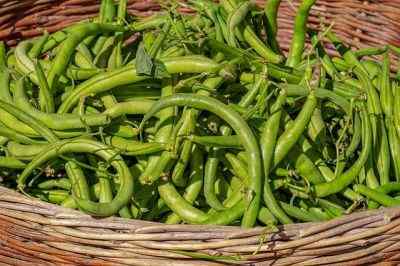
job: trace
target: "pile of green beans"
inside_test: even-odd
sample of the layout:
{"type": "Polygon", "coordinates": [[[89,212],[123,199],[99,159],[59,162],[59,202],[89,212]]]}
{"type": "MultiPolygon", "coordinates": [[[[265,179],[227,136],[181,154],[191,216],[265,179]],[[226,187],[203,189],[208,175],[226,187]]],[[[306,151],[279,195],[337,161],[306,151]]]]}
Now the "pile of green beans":
{"type": "Polygon", "coordinates": [[[277,37],[277,16],[280,0],[268,0],[262,12],[253,1],[222,0],[218,3],[208,0],[187,1],[196,12],[195,16],[176,13],[176,6],[165,7],[158,15],[143,19],[126,15],[127,1],[102,0],[99,16],[76,24],[58,32],[19,42],[16,47],[7,47],[0,42],[0,170],[1,184],[37,198],[100,217],[113,216],[173,223],[255,226],[271,226],[296,222],[325,221],[354,211],[400,205],[400,79],[391,73],[390,53],[400,49],[392,46],[354,50],[344,44],[329,28],[320,33],[307,29],[307,18],[315,0],[303,0],[298,9],[291,46],[287,55],[281,50],[277,37]],[[332,57],[327,52],[326,45],[335,47],[340,56],[332,57]],[[134,42],[125,42],[133,36],[138,39],[134,42]],[[308,38],[312,46],[304,45],[308,38]]]}

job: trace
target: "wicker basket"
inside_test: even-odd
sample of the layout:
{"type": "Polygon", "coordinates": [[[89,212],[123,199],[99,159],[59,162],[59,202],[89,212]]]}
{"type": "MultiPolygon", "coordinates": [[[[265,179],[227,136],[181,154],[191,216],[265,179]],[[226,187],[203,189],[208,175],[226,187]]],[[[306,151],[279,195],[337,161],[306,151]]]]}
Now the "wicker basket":
{"type": "MultiPolygon", "coordinates": [[[[95,219],[82,213],[41,202],[0,186],[0,265],[182,265],[223,265],[228,264],[279,265],[360,265],[378,263],[397,266],[400,261],[400,208],[390,208],[356,213],[337,219],[321,223],[309,223],[281,226],[275,231],[264,228],[243,229],[238,227],[183,225],[167,225],[150,222],[117,218],[95,219]]],[[[383,45],[389,43],[400,46],[400,0],[376,0],[372,1],[344,0],[320,0],[311,13],[310,27],[316,28],[334,23],[334,28],[345,41],[355,47],[383,45]]],[[[36,36],[46,29],[50,32],[58,30],[72,23],[96,15],[99,5],[97,0],[0,0],[0,40],[5,40],[12,45],[20,39],[36,36]]],[[[283,1],[279,16],[279,37],[282,48],[287,49],[289,44],[293,19],[298,1],[283,1]]],[[[159,10],[159,6],[153,1],[129,1],[129,13],[137,15],[146,16],[159,10]]],[[[181,8],[181,12],[191,12],[183,4],[181,8]]]]}

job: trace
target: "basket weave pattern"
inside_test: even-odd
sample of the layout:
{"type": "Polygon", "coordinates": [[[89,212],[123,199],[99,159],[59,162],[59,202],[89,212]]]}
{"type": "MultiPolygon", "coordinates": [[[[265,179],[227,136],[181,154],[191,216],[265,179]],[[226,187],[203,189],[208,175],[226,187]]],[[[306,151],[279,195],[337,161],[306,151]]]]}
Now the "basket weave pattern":
{"type": "Polygon", "coordinates": [[[136,220],[129,220],[118,218],[111,218],[96,220],[82,213],[31,199],[4,188],[0,188],[0,246],[0,262],[21,265],[29,262],[35,264],[49,262],[66,265],[125,265],[193,265],[223,265],[223,263],[197,260],[179,251],[198,252],[214,256],[222,255],[234,258],[238,264],[251,263],[255,265],[319,265],[323,264],[358,265],[388,260],[400,262],[400,209],[396,208],[356,213],[342,218],[323,223],[313,223],[297,224],[279,227],[278,232],[264,228],[244,229],[226,226],[168,225],[136,220]]]}
{"type": "MultiPolygon", "coordinates": [[[[390,261],[389,265],[400,263],[400,208],[395,208],[356,213],[324,223],[311,223],[282,226],[276,231],[264,228],[244,229],[237,227],[178,225],[167,225],[145,221],[110,218],[98,220],[79,212],[38,201],[5,188],[0,187],[0,264],[14,265],[222,265],[228,262],[237,264],[276,265],[359,265],[385,261],[390,261]],[[207,261],[207,256],[220,256],[220,261],[216,262],[207,261]],[[203,254],[202,258],[196,257],[199,253],[203,254]]],[[[344,0],[320,0],[313,9],[309,21],[309,26],[316,29],[333,24],[333,28],[346,42],[354,47],[375,46],[389,43],[400,46],[400,0],[378,0],[374,1],[344,0]]],[[[12,45],[21,39],[40,35],[45,29],[50,32],[59,30],[77,21],[96,16],[99,6],[98,0],[0,0],[0,39],[12,45]]],[[[299,1],[282,1],[279,17],[279,41],[284,50],[288,49],[292,32],[293,18],[299,1]]],[[[141,16],[147,16],[161,9],[155,1],[129,1],[128,13],[141,16]]],[[[192,12],[183,3],[179,11],[192,12]]]]}

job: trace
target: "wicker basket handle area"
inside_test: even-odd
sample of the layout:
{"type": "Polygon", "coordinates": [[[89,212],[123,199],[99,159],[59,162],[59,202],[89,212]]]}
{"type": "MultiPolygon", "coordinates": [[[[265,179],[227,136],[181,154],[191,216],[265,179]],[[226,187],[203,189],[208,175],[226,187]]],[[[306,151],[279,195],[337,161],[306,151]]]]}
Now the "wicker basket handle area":
{"type": "Polygon", "coordinates": [[[150,222],[117,218],[95,219],[77,211],[67,209],[26,197],[14,191],[0,187],[0,224],[1,238],[0,261],[14,265],[25,265],[29,263],[36,265],[47,262],[66,265],[221,265],[228,263],[262,265],[319,265],[323,264],[358,265],[384,261],[400,261],[400,208],[391,208],[357,213],[323,223],[308,223],[283,226],[273,229],[262,227],[247,229],[225,226],[177,225],[167,225],[150,222]],[[203,260],[198,259],[201,253],[203,260]]]}

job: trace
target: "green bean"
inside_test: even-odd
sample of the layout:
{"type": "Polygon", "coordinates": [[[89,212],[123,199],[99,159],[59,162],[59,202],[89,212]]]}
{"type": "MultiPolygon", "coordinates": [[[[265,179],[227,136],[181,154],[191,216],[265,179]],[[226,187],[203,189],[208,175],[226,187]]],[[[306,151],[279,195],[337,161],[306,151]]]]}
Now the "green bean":
{"type": "Polygon", "coordinates": [[[374,189],[377,191],[386,194],[388,194],[399,191],[400,189],[400,183],[398,182],[390,182],[390,183],[382,185],[374,189]]]}
{"type": "Polygon", "coordinates": [[[304,50],[306,34],[307,30],[307,22],[310,11],[313,5],[315,4],[316,0],[303,0],[299,7],[295,18],[294,27],[294,33],[292,39],[291,45],[286,63],[289,67],[294,67],[299,64],[302,58],[303,50],[304,50]]]}
{"type": "Polygon", "coordinates": [[[204,196],[207,203],[211,208],[217,211],[220,211],[225,209],[225,208],[219,200],[215,193],[215,184],[218,166],[220,161],[218,157],[218,149],[212,149],[209,153],[208,158],[205,165],[204,176],[204,196]]]}
{"type": "Polygon", "coordinates": [[[294,206],[281,201],[279,203],[284,211],[290,216],[300,221],[307,222],[314,222],[321,221],[316,216],[307,211],[294,206]]]}
{"type": "MultiPolygon", "coordinates": [[[[230,208],[223,210],[225,211],[218,212],[214,214],[210,214],[204,224],[221,225],[225,225],[231,223],[236,220],[240,218],[242,216],[243,212],[246,212],[246,203],[244,200],[240,200],[239,202],[234,205],[230,208]]],[[[258,216],[258,210],[256,215],[258,216]]]]}
{"type": "Polygon", "coordinates": [[[35,65],[35,71],[38,78],[39,86],[40,87],[39,94],[39,102],[41,110],[41,111],[49,113],[55,113],[54,100],[49,90],[49,87],[42,67],[39,61],[37,61],[35,65]]]}
{"type": "Polygon", "coordinates": [[[115,41],[116,41],[116,37],[115,36],[111,36],[109,37],[105,37],[106,39],[102,46],[100,50],[95,53],[95,57],[93,61],[94,66],[96,66],[102,68],[106,68],[110,57],[114,47],[116,46],[115,41]]]}
{"type": "MultiPolygon", "coordinates": [[[[66,113],[79,101],[80,97],[106,91],[118,87],[149,79],[145,76],[140,76],[136,74],[135,66],[129,65],[119,69],[105,73],[100,74],[82,83],[74,89],[74,91],[65,99],[58,109],[58,113],[66,113]]],[[[207,58],[200,56],[182,56],[184,57],[168,58],[162,59],[168,72],[171,74],[178,73],[191,73],[214,72],[219,68],[219,65],[207,58]]]]}
{"type": "Polygon", "coordinates": [[[388,140],[390,144],[389,146],[390,150],[391,160],[391,166],[392,166],[396,181],[400,181],[400,162],[395,158],[399,158],[400,154],[400,141],[399,139],[392,120],[388,119],[386,119],[386,124],[388,131],[388,140]]]}
{"type": "Polygon", "coordinates": [[[278,137],[279,123],[282,113],[281,106],[285,103],[286,97],[286,92],[282,90],[275,103],[271,109],[272,114],[271,115],[264,126],[260,139],[261,154],[262,154],[264,173],[264,177],[263,198],[265,203],[268,208],[277,219],[284,224],[293,222],[291,220],[280,207],[277,202],[272,192],[270,184],[271,181],[270,174],[272,166],[274,153],[278,137]]]}
{"type": "Polygon", "coordinates": [[[49,160],[63,154],[74,152],[87,152],[99,156],[112,165],[118,173],[120,184],[117,194],[110,203],[97,203],[79,198],[74,198],[80,208],[89,213],[96,216],[109,216],[114,214],[127,204],[131,197],[133,192],[133,180],[128,168],[120,156],[106,145],[95,141],[87,140],[78,140],[62,141],[56,142],[33,159],[26,167],[18,178],[18,187],[23,190],[26,180],[34,169],[49,160]]]}
{"type": "Polygon", "coordinates": [[[266,16],[266,26],[267,40],[274,52],[279,53],[280,49],[277,40],[278,25],[277,24],[278,11],[281,1],[282,0],[268,0],[265,5],[264,12],[266,16]]]}
{"type": "Polygon", "coordinates": [[[85,42],[81,42],[76,48],[76,51],[74,55],[74,59],[73,60],[78,67],[83,68],[96,68],[96,67],[93,61],[94,61],[94,59],[91,50],[83,43],[85,42]]]}
{"type": "Polygon", "coordinates": [[[331,213],[336,217],[341,216],[345,213],[345,209],[341,206],[331,201],[329,201],[325,199],[317,199],[317,202],[319,206],[320,206],[327,211],[331,213]]]}
{"type": "Polygon", "coordinates": [[[73,195],[74,197],[78,197],[85,200],[90,200],[90,196],[88,184],[85,177],[83,172],[79,165],[72,161],[68,161],[65,165],[65,169],[71,184],[73,195]]]}
{"type": "Polygon", "coordinates": [[[311,34],[311,41],[313,46],[315,47],[317,55],[323,67],[330,76],[330,77],[334,78],[338,76],[339,74],[334,63],[332,61],[331,57],[326,53],[324,48],[319,39],[319,37],[317,33],[312,31],[311,34]]]}
{"type": "Polygon", "coordinates": [[[380,98],[382,109],[385,115],[389,117],[392,117],[393,111],[393,98],[394,98],[390,80],[390,61],[388,52],[384,52],[384,58],[382,68],[382,74],[379,76],[381,77],[380,82],[380,98]]]}
{"type": "Polygon", "coordinates": [[[42,182],[38,184],[38,188],[43,189],[50,189],[59,188],[61,189],[68,190],[71,188],[71,184],[69,179],[67,178],[61,178],[59,179],[53,179],[45,181],[42,182]]]}
{"type": "Polygon", "coordinates": [[[278,221],[275,217],[269,210],[268,208],[262,207],[261,206],[258,216],[258,220],[262,222],[263,224],[268,225],[275,225],[279,222],[278,221]]]}
{"type": "Polygon", "coordinates": [[[221,13],[221,10],[219,10],[219,13],[217,10],[216,14],[216,18],[224,40],[225,40],[227,43],[229,39],[228,34],[229,36],[228,30],[225,19],[224,18],[221,13]]]}
{"type": "Polygon", "coordinates": [[[383,54],[388,50],[386,46],[384,47],[372,47],[364,48],[354,51],[355,56],[359,58],[366,56],[378,55],[383,54]]]}
{"type": "Polygon", "coordinates": [[[184,172],[189,162],[191,154],[192,148],[192,142],[188,140],[185,140],[182,144],[182,149],[179,157],[172,172],[171,178],[173,182],[176,186],[182,187],[186,185],[187,180],[185,180],[184,176],[184,172]]]}
{"type": "Polygon", "coordinates": [[[171,25],[169,21],[164,24],[160,34],[157,37],[152,44],[151,49],[150,47],[149,53],[150,57],[154,58],[158,56],[157,55],[162,47],[163,44],[165,40],[168,35],[171,28],[171,25]]]}
{"type": "MultiPolygon", "coordinates": [[[[346,112],[349,113],[350,111],[350,102],[346,99],[343,97],[332,91],[321,88],[317,88],[315,91],[315,96],[318,98],[323,99],[327,99],[334,103],[340,107],[346,112]]],[[[309,95],[309,90],[303,86],[295,84],[285,84],[280,87],[287,91],[288,96],[305,96],[309,95]]]]}
{"type": "Polygon", "coordinates": [[[388,138],[386,130],[384,121],[379,119],[378,124],[379,122],[378,143],[378,154],[376,160],[376,164],[380,179],[380,183],[381,185],[391,182],[389,181],[390,177],[390,152],[388,138]]]}
{"type": "Polygon", "coordinates": [[[289,160],[294,163],[294,167],[295,167],[297,173],[304,178],[309,182],[312,184],[316,184],[323,183],[324,179],[322,175],[318,169],[314,164],[311,159],[296,146],[294,146],[292,150],[289,152],[288,157],[289,160]]]}
{"type": "Polygon", "coordinates": [[[62,206],[66,208],[75,209],[79,208],[78,207],[73,197],[72,196],[68,196],[68,197],[64,199],[61,203],[61,207],[62,206]]]}
{"type": "MultiPolygon", "coordinates": [[[[201,190],[203,183],[203,178],[204,172],[203,167],[204,161],[203,155],[199,148],[194,145],[193,152],[190,162],[190,180],[188,185],[185,189],[185,194],[184,192],[183,198],[188,202],[192,204],[198,196],[201,190]]],[[[174,213],[167,217],[166,224],[176,224],[181,220],[177,214],[174,213]]]]}
{"type": "Polygon", "coordinates": [[[15,157],[24,160],[29,160],[33,158],[46,148],[47,144],[35,144],[25,145],[15,142],[11,141],[7,144],[7,148],[10,154],[15,157]]]}
{"type": "Polygon", "coordinates": [[[43,48],[45,44],[48,40],[50,35],[49,34],[46,30],[43,35],[36,40],[35,41],[30,51],[29,52],[29,56],[32,58],[37,58],[42,52],[43,48]]]}
{"type": "Polygon", "coordinates": [[[366,186],[359,184],[352,186],[355,191],[360,193],[386,207],[391,207],[396,206],[400,204],[400,200],[395,199],[383,193],[379,192],[376,190],[369,188],[366,186]]]}
{"type": "MultiPolygon", "coordinates": [[[[397,134],[397,136],[400,136],[400,106],[396,104],[394,104],[393,111],[393,121],[397,134]]],[[[400,101],[400,86],[396,85],[396,82],[393,87],[394,95],[394,102],[396,103],[400,101]]]]}
{"type": "Polygon", "coordinates": [[[8,168],[13,169],[24,169],[26,166],[26,164],[18,159],[13,157],[8,157],[0,156],[0,167],[8,168]]]}
{"type": "MultiPolygon", "coordinates": [[[[285,80],[290,83],[299,83],[301,79],[301,74],[297,71],[291,68],[284,67],[271,64],[267,64],[268,74],[268,76],[274,78],[278,80],[285,80]]],[[[250,83],[257,79],[257,74],[243,72],[240,77],[240,81],[250,83]]]]}
{"type": "Polygon", "coordinates": [[[241,137],[241,141],[243,145],[248,152],[249,160],[249,174],[251,178],[249,185],[249,189],[253,195],[245,199],[249,204],[246,210],[241,224],[246,227],[252,226],[256,219],[259,207],[260,199],[261,172],[260,155],[258,148],[258,145],[251,130],[239,115],[220,102],[210,97],[198,95],[194,97],[190,94],[180,94],[173,96],[169,96],[156,103],[143,119],[141,127],[142,127],[143,123],[160,110],[170,106],[186,106],[201,109],[205,109],[224,118],[225,121],[232,126],[236,133],[241,137]]]}
{"type": "Polygon", "coordinates": [[[308,212],[315,217],[320,221],[325,221],[329,220],[333,217],[319,208],[314,207],[310,207],[312,208],[309,208],[308,212]]]}
{"type": "Polygon", "coordinates": [[[15,54],[16,64],[17,68],[24,74],[29,76],[29,77],[32,81],[33,82],[38,85],[39,81],[37,76],[35,72],[35,67],[33,62],[28,56],[27,51],[31,50],[32,44],[32,43],[28,41],[23,41],[18,44],[15,50],[15,54]]]}
{"type": "Polygon", "coordinates": [[[276,143],[272,165],[275,167],[281,162],[290,150],[300,137],[307,126],[316,107],[317,103],[317,99],[314,92],[311,91],[304,105],[302,110],[296,118],[292,126],[291,126],[281,134],[276,143]]]}
{"type": "Polygon", "coordinates": [[[254,2],[250,1],[245,1],[239,5],[230,13],[227,21],[228,31],[228,44],[233,47],[236,47],[235,30],[238,25],[244,20],[248,13],[249,12],[250,12],[254,5],[254,2]]]}
{"type": "Polygon", "coordinates": [[[64,190],[33,190],[32,192],[34,196],[35,196],[41,199],[41,200],[56,204],[59,204],[66,200],[68,196],[69,192],[64,190]]]}
{"type": "Polygon", "coordinates": [[[44,53],[52,49],[58,45],[60,43],[65,40],[67,36],[66,32],[62,31],[57,31],[49,36],[49,38],[44,45],[41,52],[44,53]]]}
{"type": "Polygon", "coordinates": [[[23,112],[11,104],[8,103],[2,100],[0,100],[0,109],[14,116],[18,119],[25,123],[30,125],[31,128],[48,140],[52,142],[57,141],[58,139],[51,130],[47,128],[44,124],[33,117],[30,114],[23,112]]]}
{"type": "MultiPolygon", "coordinates": [[[[149,157],[146,169],[143,172],[140,176],[139,179],[142,184],[152,183],[158,179],[164,171],[164,168],[172,158],[171,153],[169,152],[162,152],[161,154],[157,154],[149,157]]],[[[155,137],[155,142],[167,142],[171,135],[173,130],[172,119],[175,112],[174,108],[167,108],[169,109],[162,110],[159,115],[161,127],[159,129],[155,137]]],[[[172,95],[173,91],[173,88],[169,80],[162,89],[162,98],[172,95]]]]}
{"type": "Polygon", "coordinates": [[[357,112],[354,114],[353,133],[352,138],[346,150],[345,155],[347,157],[348,157],[352,156],[357,149],[361,141],[361,121],[357,112]]]}
{"type": "Polygon", "coordinates": [[[136,21],[129,25],[130,28],[135,31],[142,31],[154,28],[157,28],[166,22],[167,18],[167,16],[163,14],[160,15],[158,14],[143,19],[139,21],[136,21]]]}
{"type": "Polygon", "coordinates": [[[104,72],[104,70],[96,68],[77,68],[73,66],[69,66],[71,67],[68,67],[66,75],[67,77],[73,80],[86,80],[91,78],[99,74],[104,72]]]}
{"type": "Polygon", "coordinates": [[[105,125],[109,123],[109,118],[105,115],[97,115],[99,114],[81,116],[72,114],[52,114],[41,112],[35,109],[29,102],[25,94],[24,87],[25,79],[21,78],[17,83],[15,92],[14,97],[15,104],[24,111],[28,112],[33,115],[44,124],[53,129],[61,130],[79,128],[85,128],[86,126],[101,125],[105,125]]]}
{"type": "Polygon", "coordinates": [[[122,154],[132,156],[143,155],[150,154],[162,151],[168,149],[168,145],[161,143],[153,142],[145,143],[138,141],[132,140],[128,140],[124,138],[116,136],[109,136],[105,138],[106,143],[111,146],[121,151],[122,154]]]}
{"type": "Polygon", "coordinates": [[[67,65],[74,51],[74,48],[85,38],[90,35],[97,34],[100,32],[124,31],[124,27],[105,24],[87,23],[81,25],[77,25],[71,32],[67,39],[62,43],[62,47],[53,61],[52,66],[48,74],[48,80],[50,91],[54,92],[59,76],[63,74],[67,67],[67,65]]]}
{"type": "Polygon", "coordinates": [[[226,136],[200,136],[192,135],[187,137],[189,140],[200,145],[215,147],[220,148],[225,148],[244,149],[239,141],[240,137],[236,135],[226,136]]]}
{"type": "Polygon", "coordinates": [[[362,150],[358,158],[354,164],[350,168],[335,179],[331,181],[313,186],[314,193],[318,197],[325,197],[330,195],[341,191],[347,187],[357,176],[363,166],[366,162],[370,153],[371,147],[372,138],[371,133],[371,128],[369,119],[365,109],[363,108],[361,112],[363,132],[362,150]]]}
{"type": "Polygon", "coordinates": [[[234,154],[230,153],[226,153],[223,161],[226,160],[226,162],[224,162],[229,169],[229,170],[233,172],[231,173],[241,179],[244,185],[248,186],[250,178],[248,174],[247,167],[247,166],[244,162],[237,158],[234,154]]]}
{"type": "Polygon", "coordinates": [[[0,123],[0,135],[9,139],[15,141],[25,144],[36,144],[40,143],[40,141],[33,139],[10,128],[1,122],[0,123]]]}

